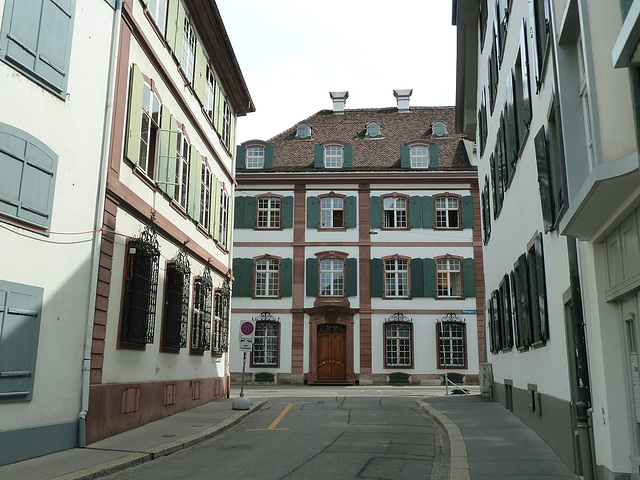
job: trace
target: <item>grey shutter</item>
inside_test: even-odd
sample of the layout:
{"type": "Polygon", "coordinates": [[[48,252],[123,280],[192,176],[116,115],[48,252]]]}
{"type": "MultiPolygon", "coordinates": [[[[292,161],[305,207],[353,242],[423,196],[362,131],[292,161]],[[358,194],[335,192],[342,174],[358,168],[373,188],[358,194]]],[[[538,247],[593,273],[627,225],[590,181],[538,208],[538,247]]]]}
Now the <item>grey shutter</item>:
{"type": "Polygon", "coordinates": [[[43,301],[43,288],[30,286],[10,282],[0,281],[0,373],[0,402],[30,401],[32,399],[43,301]]]}
{"type": "Polygon", "coordinates": [[[345,262],[345,296],[349,297],[358,295],[357,268],[358,263],[356,258],[347,258],[345,262]]]}
{"type": "Polygon", "coordinates": [[[382,259],[375,258],[370,260],[370,272],[371,282],[370,287],[371,297],[376,297],[380,298],[383,297],[384,287],[384,279],[383,270],[382,259]]]}
{"type": "Polygon", "coordinates": [[[401,147],[400,148],[401,168],[406,168],[406,169],[410,168],[410,147],[407,145],[403,144],[399,146],[401,147]]]}
{"type": "Polygon", "coordinates": [[[542,341],[545,342],[548,338],[548,318],[547,311],[546,288],[546,282],[542,239],[542,235],[540,232],[536,237],[534,243],[536,261],[535,259],[536,269],[535,275],[537,286],[537,298],[531,300],[538,302],[538,306],[540,326],[540,332],[542,341]]]}
{"type": "Polygon", "coordinates": [[[471,196],[465,196],[461,198],[462,218],[462,224],[463,228],[472,228],[474,225],[474,220],[473,201],[471,196]]]}
{"type": "Polygon", "coordinates": [[[236,155],[236,169],[245,169],[246,167],[246,147],[242,146],[243,145],[239,145],[237,146],[236,155]]]}
{"type": "Polygon", "coordinates": [[[316,258],[307,258],[306,261],[306,296],[317,297],[318,295],[319,283],[318,273],[319,275],[318,268],[319,270],[318,261],[316,258]]]}
{"type": "Polygon", "coordinates": [[[423,223],[422,220],[422,201],[421,197],[417,196],[412,196],[409,200],[409,225],[411,229],[422,228],[423,223]]]}
{"type": "Polygon", "coordinates": [[[250,197],[244,197],[244,202],[243,222],[244,228],[248,228],[253,229],[256,224],[256,202],[255,197],[248,196],[250,197]]]}
{"type": "Polygon", "coordinates": [[[264,150],[264,168],[272,169],[273,167],[274,155],[274,149],[273,145],[267,145],[264,150]]]}
{"type": "Polygon", "coordinates": [[[412,258],[410,262],[411,282],[411,297],[414,298],[424,297],[424,277],[423,260],[419,258],[412,258]]]}
{"type": "Polygon", "coordinates": [[[422,216],[423,220],[422,227],[425,228],[434,228],[435,222],[434,204],[433,197],[429,196],[423,196],[422,199],[422,216]]]}
{"type": "Polygon", "coordinates": [[[292,259],[288,258],[283,258],[280,262],[280,297],[292,297],[292,259]]]}
{"type": "Polygon", "coordinates": [[[294,201],[292,196],[287,196],[282,199],[282,207],[281,228],[293,228],[293,215],[294,207],[293,203],[294,201]]]}
{"type": "Polygon", "coordinates": [[[127,130],[125,152],[125,157],[135,165],[139,164],[140,141],[142,114],[144,83],[144,79],[138,66],[134,63],[131,67],[129,91],[127,130]]]}
{"type": "MultiPolygon", "coordinates": [[[[522,28],[520,34],[521,69],[522,93],[522,114],[520,120],[521,127],[523,126],[527,131],[528,129],[532,118],[531,97],[531,92],[529,76],[529,60],[526,37],[527,28],[525,18],[522,21],[522,28]]],[[[525,130],[521,129],[523,134],[520,139],[520,143],[523,144],[525,135],[524,134],[525,130]]]]}
{"type": "Polygon", "coordinates": [[[438,168],[439,166],[439,162],[438,145],[434,144],[429,146],[429,167],[432,168],[438,168]]]}
{"type": "Polygon", "coordinates": [[[50,0],[40,0],[27,2],[23,0],[8,0],[6,4],[1,28],[2,36],[0,40],[0,56],[8,60],[10,64],[61,98],[65,98],[67,86],[74,21],[75,0],[58,1],[50,0]]]}
{"type": "Polygon", "coordinates": [[[424,289],[424,296],[434,298],[436,297],[436,275],[435,260],[432,258],[424,258],[423,261],[423,267],[424,289]]]}
{"type": "Polygon", "coordinates": [[[317,168],[323,168],[324,166],[324,147],[321,145],[316,144],[315,146],[314,144],[314,167],[317,168]]]}
{"type": "Polygon", "coordinates": [[[518,321],[520,330],[522,334],[522,346],[525,348],[529,347],[533,342],[530,304],[529,289],[529,281],[528,268],[526,254],[522,254],[517,260],[516,281],[516,296],[518,303],[518,321]]]}
{"type": "Polygon", "coordinates": [[[543,218],[545,233],[552,229],[554,221],[554,210],[549,161],[549,152],[545,129],[543,124],[534,139],[534,143],[536,155],[538,176],[538,180],[543,218]]]}
{"type": "Polygon", "coordinates": [[[318,197],[307,197],[307,228],[319,228],[319,202],[318,197]]]}
{"type": "Polygon", "coordinates": [[[382,201],[381,197],[370,197],[370,222],[372,228],[382,228],[382,201]]]}
{"type": "Polygon", "coordinates": [[[343,149],[343,166],[346,168],[351,168],[352,166],[352,145],[345,145],[343,149]]]}
{"type": "Polygon", "coordinates": [[[347,196],[345,202],[345,224],[346,228],[355,228],[357,225],[356,215],[357,209],[357,200],[355,196],[347,196]]]}
{"type": "Polygon", "coordinates": [[[510,176],[512,166],[516,164],[518,157],[519,147],[516,112],[515,105],[515,98],[514,79],[515,71],[512,69],[507,72],[506,84],[505,131],[506,159],[507,167],[507,176],[504,183],[507,184],[510,176]]]}
{"type": "Polygon", "coordinates": [[[476,297],[476,285],[475,264],[475,260],[472,258],[464,258],[462,263],[463,265],[463,274],[464,296],[467,297],[476,297]]]}

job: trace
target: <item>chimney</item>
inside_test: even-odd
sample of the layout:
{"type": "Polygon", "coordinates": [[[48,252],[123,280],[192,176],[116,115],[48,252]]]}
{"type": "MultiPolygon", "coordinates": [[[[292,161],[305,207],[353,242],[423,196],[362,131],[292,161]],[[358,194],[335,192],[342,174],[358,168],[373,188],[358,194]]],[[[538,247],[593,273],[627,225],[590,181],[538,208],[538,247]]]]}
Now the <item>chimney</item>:
{"type": "Polygon", "coordinates": [[[348,96],[348,91],[344,91],[342,92],[330,92],[330,96],[333,101],[333,114],[340,114],[344,113],[345,103],[348,96]]]}
{"type": "Polygon", "coordinates": [[[409,100],[412,93],[412,89],[405,89],[403,90],[394,90],[393,93],[397,100],[397,105],[398,113],[404,113],[409,112],[409,100]]]}

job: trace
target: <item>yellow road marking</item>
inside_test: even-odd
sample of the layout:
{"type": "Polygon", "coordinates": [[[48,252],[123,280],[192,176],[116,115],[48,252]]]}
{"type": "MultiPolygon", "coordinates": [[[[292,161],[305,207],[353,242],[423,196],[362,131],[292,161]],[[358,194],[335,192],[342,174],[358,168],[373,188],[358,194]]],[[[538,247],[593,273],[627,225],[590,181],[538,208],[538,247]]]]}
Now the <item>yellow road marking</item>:
{"type": "Polygon", "coordinates": [[[292,407],[293,407],[294,403],[289,403],[276,419],[272,422],[270,426],[265,429],[249,429],[246,431],[258,431],[279,430],[289,430],[289,428],[275,428],[278,424],[284,417],[292,407]]]}

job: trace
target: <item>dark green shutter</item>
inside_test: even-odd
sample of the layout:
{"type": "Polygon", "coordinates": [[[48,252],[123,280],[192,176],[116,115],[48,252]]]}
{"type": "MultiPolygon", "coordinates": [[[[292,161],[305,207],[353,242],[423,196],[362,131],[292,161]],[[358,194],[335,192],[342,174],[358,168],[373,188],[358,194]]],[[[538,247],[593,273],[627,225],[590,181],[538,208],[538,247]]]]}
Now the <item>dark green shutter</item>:
{"type": "Polygon", "coordinates": [[[288,258],[283,258],[280,262],[280,297],[292,297],[292,259],[288,258]]]}
{"type": "Polygon", "coordinates": [[[476,285],[475,264],[475,260],[472,258],[463,258],[463,273],[464,297],[476,297],[476,285]]]}
{"type": "Polygon", "coordinates": [[[471,196],[465,196],[460,200],[462,200],[461,204],[462,210],[462,224],[463,228],[473,228],[474,224],[473,201],[471,196]]]}
{"type": "Polygon", "coordinates": [[[245,169],[246,167],[246,147],[241,145],[237,145],[236,162],[236,168],[239,169],[245,169]]]}
{"type": "Polygon", "coordinates": [[[423,260],[419,258],[412,258],[410,262],[411,276],[411,297],[413,298],[424,297],[424,285],[423,260]]]}
{"type": "Polygon", "coordinates": [[[324,166],[324,147],[321,145],[316,144],[315,146],[314,144],[314,167],[317,168],[323,168],[324,166]]]}
{"type": "Polygon", "coordinates": [[[370,260],[370,275],[371,279],[370,290],[372,297],[377,297],[382,298],[384,290],[384,280],[382,259],[375,258],[370,260]]]}
{"type": "Polygon", "coordinates": [[[272,169],[273,167],[274,155],[274,149],[273,145],[268,145],[265,147],[264,154],[265,155],[264,162],[264,168],[272,169]]]}
{"type": "Polygon", "coordinates": [[[370,197],[370,218],[371,228],[382,228],[382,201],[381,197],[370,197]]]}
{"type": "Polygon", "coordinates": [[[549,153],[544,124],[535,136],[534,142],[537,161],[538,179],[541,203],[545,232],[549,231],[552,227],[554,222],[552,189],[551,184],[551,179],[549,169],[549,153]]]}
{"type": "Polygon", "coordinates": [[[346,228],[355,228],[357,225],[356,217],[357,207],[357,200],[355,196],[347,196],[345,202],[345,224],[346,228]]]}
{"type": "Polygon", "coordinates": [[[244,198],[244,214],[243,216],[244,228],[254,229],[256,222],[255,215],[256,217],[256,202],[255,197],[249,196],[244,198]]]}
{"type": "Polygon", "coordinates": [[[125,152],[125,157],[136,165],[139,163],[140,141],[143,102],[144,80],[142,73],[137,65],[133,64],[131,67],[130,78],[127,129],[125,152]]]}
{"type": "Polygon", "coordinates": [[[434,216],[434,204],[433,197],[429,196],[423,196],[422,199],[422,211],[423,219],[422,228],[434,228],[435,223],[434,216]]]}
{"type": "Polygon", "coordinates": [[[429,146],[429,164],[430,168],[438,168],[439,166],[438,145],[434,144],[429,146]]]}
{"type": "Polygon", "coordinates": [[[410,148],[408,145],[402,144],[400,146],[401,164],[401,168],[406,168],[406,169],[410,168],[410,148]]]}
{"type": "Polygon", "coordinates": [[[233,258],[233,270],[234,280],[232,292],[234,297],[251,297],[253,294],[253,259],[241,258],[233,258]]]}
{"type": "Polygon", "coordinates": [[[424,297],[430,297],[435,298],[436,294],[436,271],[435,260],[431,258],[424,258],[423,261],[423,267],[424,289],[424,297]]]}
{"type": "Polygon", "coordinates": [[[234,208],[235,214],[235,219],[234,223],[236,228],[244,228],[244,204],[245,206],[244,198],[246,197],[236,196],[235,199],[235,210],[234,208]]]}
{"type": "Polygon", "coordinates": [[[345,145],[343,149],[343,166],[346,168],[351,168],[352,166],[352,145],[345,145]]]}
{"type": "Polygon", "coordinates": [[[422,228],[423,223],[422,220],[422,201],[421,197],[417,196],[412,196],[409,200],[409,225],[411,229],[422,228]]]}
{"type": "Polygon", "coordinates": [[[282,228],[293,228],[293,210],[294,212],[293,203],[293,196],[287,196],[282,199],[282,215],[281,224],[282,228]]]}
{"type": "Polygon", "coordinates": [[[307,197],[307,228],[319,228],[319,202],[318,197],[307,197]]]}
{"type": "Polygon", "coordinates": [[[307,258],[306,261],[306,296],[317,297],[318,295],[319,284],[318,271],[318,260],[315,258],[307,258]]]}
{"type": "Polygon", "coordinates": [[[357,296],[358,294],[357,269],[358,263],[356,258],[347,258],[345,262],[345,296],[357,296]]]}

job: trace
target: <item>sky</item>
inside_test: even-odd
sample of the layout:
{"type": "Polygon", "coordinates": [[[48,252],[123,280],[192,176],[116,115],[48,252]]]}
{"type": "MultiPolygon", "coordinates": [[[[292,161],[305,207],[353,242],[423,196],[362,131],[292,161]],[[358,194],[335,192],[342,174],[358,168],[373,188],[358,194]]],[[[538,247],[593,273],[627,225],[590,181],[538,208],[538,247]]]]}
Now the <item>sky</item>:
{"type": "Polygon", "coordinates": [[[451,23],[452,0],[325,0],[321,1],[267,0],[216,0],[218,7],[256,109],[253,113],[238,118],[236,140],[238,144],[251,139],[267,140],[321,110],[332,108],[331,91],[349,91],[346,108],[379,108],[396,106],[393,89],[414,89],[410,101],[411,106],[446,106],[455,104],[456,29],[451,23]]]}

